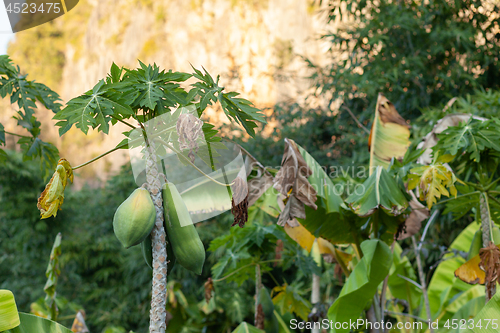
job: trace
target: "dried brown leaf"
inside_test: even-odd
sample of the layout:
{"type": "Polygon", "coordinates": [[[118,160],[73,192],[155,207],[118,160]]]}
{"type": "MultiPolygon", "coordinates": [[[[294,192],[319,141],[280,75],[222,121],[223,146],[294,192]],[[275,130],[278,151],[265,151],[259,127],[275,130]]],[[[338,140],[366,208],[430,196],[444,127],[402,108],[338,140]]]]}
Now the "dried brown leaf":
{"type": "Polygon", "coordinates": [[[487,247],[481,249],[479,255],[481,259],[479,264],[479,268],[485,272],[486,297],[489,299],[495,294],[496,284],[498,279],[498,275],[500,270],[500,250],[491,240],[487,247]]]}
{"type": "Polygon", "coordinates": [[[71,331],[75,333],[89,333],[89,331],[87,327],[84,318],[85,320],[85,314],[84,310],[80,310],[76,315],[71,328],[71,331]]]}
{"type": "Polygon", "coordinates": [[[285,139],[285,151],[282,160],[280,169],[276,175],[274,181],[274,188],[287,198],[287,202],[279,218],[278,224],[282,226],[287,222],[291,226],[297,226],[296,218],[305,218],[305,210],[304,205],[317,209],[316,203],[317,193],[313,186],[308,182],[307,178],[312,175],[312,171],[300,153],[294,141],[289,139],[285,139]]]}
{"type": "Polygon", "coordinates": [[[205,282],[204,286],[205,292],[204,292],[206,303],[210,303],[209,302],[212,297],[212,296],[214,289],[214,285],[213,281],[211,277],[210,276],[206,282],[205,282]]]}
{"type": "Polygon", "coordinates": [[[421,227],[421,222],[429,217],[429,210],[422,204],[417,200],[412,191],[408,191],[412,195],[412,199],[409,203],[412,210],[409,216],[404,223],[404,225],[401,233],[399,233],[396,239],[398,240],[402,240],[417,234],[421,227]]]}

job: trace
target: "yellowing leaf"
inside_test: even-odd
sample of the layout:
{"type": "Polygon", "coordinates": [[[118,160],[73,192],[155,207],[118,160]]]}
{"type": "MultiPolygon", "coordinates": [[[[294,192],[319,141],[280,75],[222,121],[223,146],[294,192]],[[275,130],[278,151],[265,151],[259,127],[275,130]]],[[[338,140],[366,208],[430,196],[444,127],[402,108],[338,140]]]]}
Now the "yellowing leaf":
{"type": "Polygon", "coordinates": [[[37,206],[40,211],[42,219],[52,216],[56,216],[58,211],[63,203],[64,197],[64,191],[69,179],[73,183],[73,172],[70,163],[65,159],[61,158],[52,177],[39,198],[37,206]]]}
{"type": "Polygon", "coordinates": [[[439,163],[416,167],[410,170],[408,189],[411,190],[418,187],[419,197],[421,201],[425,200],[429,209],[434,205],[441,196],[449,197],[450,195],[455,196],[457,195],[457,191],[455,185],[456,178],[452,171],[448,170],[443,164],[439,163]]]}
{"type": "Polygon", "coordinates": [[[479,254],[460,266],[455,272],[455,276],[465,282],[471,284],[485,284],[485,272],[479,268],[479,264],[481,260],[479,254]]]}
{"type": "Polygon", "coordinates": [[[410,134],[409,127],[405,121],[399,114],[392,103],[385,97],[379,93],[375,113],[375,115],[368,142],[370,154],[370,175],[377,166],[385,168],[388,166],[392,158],[402,158],[405,154],[410,144],[409,138],[410,134]]]}
{"type": "MultiPolygon", "coordinates": [[[[313,244],[316,239],[316,237],[309,232],[306,228],[299,223],[299,225],[295,227],[290,227],[287,223],[284,227],[286,233],[296,242],[304,249],[311,253],[313,244]]],[[[318,245],[320,254],[329,254],[335,257],[335,248],[331,243],[326,240],[322,238],[318,238],[318,245]]]]}

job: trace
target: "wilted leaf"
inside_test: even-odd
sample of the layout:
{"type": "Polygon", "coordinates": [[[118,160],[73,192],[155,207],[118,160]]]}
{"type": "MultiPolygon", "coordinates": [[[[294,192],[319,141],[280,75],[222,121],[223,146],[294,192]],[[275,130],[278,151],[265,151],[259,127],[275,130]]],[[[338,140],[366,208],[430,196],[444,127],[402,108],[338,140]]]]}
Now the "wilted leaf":
{"type": "Polygon", "coordinates": [[[255,177],[248,181],[248,203],[250,207],[273,185],[274,181],[273,177],[267,173],[262,173],[259,177],[255,177]]]}
{"type": "Polygon", "coordinates": [[[410,144],[409,138],[410,134],[409,127],[405,121],[399,114],[392,103],[379,92],[375,113],[375,115],[368,142],[370,154],[370,175],[377,166],[387,167],[392,158],[400,159],[404,156],[410,144]]]}
{"type": "Polygon", "coordinates": [[[477,255],[465,263],[460,266],[455,272],[455,276],[465,282],[472,285],[477,284],[485,284],[485,271],[481,270],[479,266],[481,259],[479,255],[477,255]]]}
{"type": "Polygon", "coordinates": [[[408,191],[412,196],[412,200],[410,200],[409,204],[412,210],[409,216],[404,223],[404,226],[402,231],[398,236],[397,240],[402,240],[417,234],[421,227],[421,222],[429,217],[429,210],[416,199],[412,191],[408,191]]]}
{"type": "Polygon", "coordinates": [[[39,198],[37,206],[40,211],[42,219],[52,216],[56,216],[58,211],[63,203],[64,199],[64,191],[69,179],[73,183],[73,171],[69,162],[65,159],[61,158],[52,177],[39,198]]]}
{"type": "Polygon", "coordinates": [[[479,255],[481,259],[479,266],[479,268],[485,272],[486,296],[489,300],[495,293],[496,287],[496,283],[498,279],[498,275],[500,270],[500,250],[494,243],[490,241],[489,245],[485,248],[481,249],[479,255]]]}
{"type": "Polygon", "coordinates": [[[237,223],[240,227],[244,226],[248,219],[248,188],[247,184],[245,180],[238,176],[236,177],[232,186],[231,186],[233,194],[232,201],[232,207],[231,211],[234,217],[234,223],[230,226],[235,226],[237,223]]]}
{"type": "Polygon", "coordinates": [[[442,195],[449,197],[450,195],[455,196],[457,195],[457,191],[455,185],[456,178],[453,172],[447,169],[441,162],[438,161],[429,165],[419,166],[410,170],[408,189],[411,190],[418,187],[419,199],[423,201],[425,200],[429,209],[433,206],[442,195]]]}
{"type": "Polygon", "coordinates": [[[81,311],[78,311],[72,325],[71,330],[72,332],[77,333],[88,333],[89,331],[86,325],[85,320],[85,313],[83,310],[79,310],[81,311]]]}
{"type": "Polygon", "coordinates": [[[293,226],[297,224],[294,222],[295,218],[305,218],[305,210],[304,205],[317,209],[316,203],[317,193],[313,186],[308,182],[307,178],[313,173],[300,153],[294,141],[289,139],[285,139],[285,152],[282,159],[281,167],[275,177],[274,184],[274,188],[278,190],[281,194],[287,198],[287,202],[279,218],[278,224],[283,226],[286,222],[293,226]]]}

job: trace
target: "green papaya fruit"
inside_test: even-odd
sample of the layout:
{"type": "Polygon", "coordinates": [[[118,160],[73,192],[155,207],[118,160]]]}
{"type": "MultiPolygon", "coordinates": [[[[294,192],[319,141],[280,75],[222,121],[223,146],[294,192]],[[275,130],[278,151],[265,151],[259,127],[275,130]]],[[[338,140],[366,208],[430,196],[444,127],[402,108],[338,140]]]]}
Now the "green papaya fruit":
{"type": "Polygon", "coordinates": [[[274,310],[274,305],[271,298],[267,288],[263,287],[260,289],[259,296],[259,304],[261,304],[266,319],[268,319],[272,318],[274,310]]]}
{"type": "Polygon", "coordinates": [[[493,242],[494,240],[495,245],[500,244],[500,228],[495,225],[493,228],[492,232],[493,238],[493,242]]]}
{"type": "Polygon", "coordinates": [[[142,242],[151,232],[154,226],[156,215],[156,210],[148,190],[142,188],[138,188],[119,206],[114,215],[113,224],[114,233],[118,239],[125,248],[129,248],[142,242]]]}
{"type": "Polygon", "coordinates": [[[471,245],[468,253],[467,260],[469,260],[478,255],[480,250],[483,246],[482,245],[482,232],[480,228],[479,230],[477,230],[473,237],[471,245]]]}
{"type": "MultiPolygon", "coordinates": [[[[141,244],[141,248],[143,256],[149,268],[152,269],[152,262],[153,258],[152,251],[152,239],[151,234],[147,236],[147,237],[141,244]]],[[[170,274],[175,264],[176,260],[176,258],[174,254],[171,245],[167,238],[167,249],[166,247],[167,253],[167,275],[171,275],[170,274]]]]}
{"type": "Polygon", "coordinates": [[[201,274],[205,259],[205,250],[190,216],[186,206],[180,194],[174,184],[167,182],[163,187],[163,200],[165,223],[167,235],[172,244],[172,248],[178,263],[185,268],[194,272],[199,275],[201,274]]]}

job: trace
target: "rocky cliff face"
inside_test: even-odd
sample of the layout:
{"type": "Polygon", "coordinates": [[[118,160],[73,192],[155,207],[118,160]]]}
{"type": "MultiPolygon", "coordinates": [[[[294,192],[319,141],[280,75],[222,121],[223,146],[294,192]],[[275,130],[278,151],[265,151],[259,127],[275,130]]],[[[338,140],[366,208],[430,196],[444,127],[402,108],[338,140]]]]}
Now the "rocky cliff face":
{"type": "MultiPolygon", "coordinates": [[[[65,101],[88,90],[107,74],[112,63],[128,67],[138,67],[138,59],[145,63],[155,62],[162,68],[178,71],[191,71],[191,65],[198,68],[202,66],[213,75],[221,74],[221,82],[228,89],[238,91],[258,107],[270,110],[277,102],[300,99],[309,86],[305,78],[308,74],[306,66],[299,56],[307,57],[319,64],[326,63],[325,50],[327,46],[317,40],[326,27],[326,19],[309,0],[161,0],[81,0],[77,7],[56,21],[18,34],[8,51],[15,61],[38,81],[53,83],[65,101]],[[53,56],[44,58],[47,53],[53,56]]],[[[57,142],[62,154],[76,165],[113,147],[123,138],[122,133],[126,128],[114,128],[108,137],[95,132],[85,136],[74,129],[62,140],[58,139],[56,130],[48,126],[46,136],[57,142]]],[[[85,177],[100,177],[116,169],[128,159],[126,151],[105,158],[84,173],[85,177]]],[[[225,116],[214,109],[206,115],[211,122],[221,124],[226,121],[225,116]]],[[[269,116],[273,111],[265,111],[269,116]]]]}

